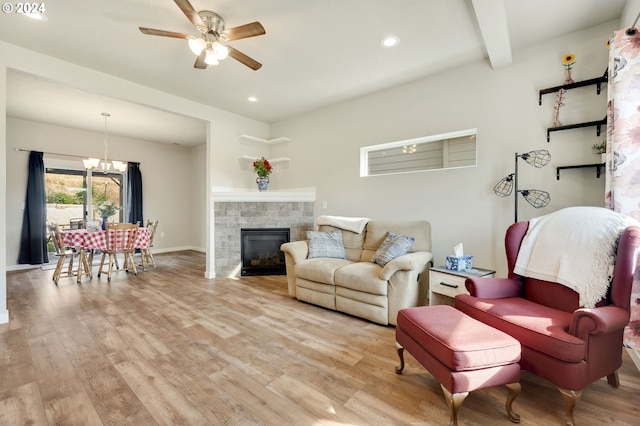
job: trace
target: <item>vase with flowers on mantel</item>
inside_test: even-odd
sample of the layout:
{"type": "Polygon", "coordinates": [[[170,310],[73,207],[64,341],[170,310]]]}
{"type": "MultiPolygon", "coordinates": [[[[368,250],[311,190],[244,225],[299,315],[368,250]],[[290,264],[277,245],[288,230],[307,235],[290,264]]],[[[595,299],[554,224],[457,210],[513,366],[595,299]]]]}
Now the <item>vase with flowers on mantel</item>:
{"type": "Polygon", "coordinates": [[[256,180],[257,185],[260,192],[267,191],[268,189],[269,182],[269,178],[265,177],[260,177],[256,178],[256,180]]]}
{"type": "Polygon", "coordinates": [[[254,172],[256,172],[258,176],[256,180],[257,185],[260,192],[268,191],[269,180],[269,176],[272,171],[272,167],[268,160],[263,157],[253,162],[253,166],[254,172]]]}

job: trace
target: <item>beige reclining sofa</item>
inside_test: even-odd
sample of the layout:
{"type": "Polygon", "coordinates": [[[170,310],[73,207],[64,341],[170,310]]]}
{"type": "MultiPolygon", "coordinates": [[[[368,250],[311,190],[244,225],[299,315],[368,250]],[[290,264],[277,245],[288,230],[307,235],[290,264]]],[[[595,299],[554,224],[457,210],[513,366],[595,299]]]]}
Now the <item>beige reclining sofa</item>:
{"type": "Polygon", "coordinates": [[[327,216],[320,216],[318,220],[318,231],[308,233],[309,240],[285,243],[280,248],[285,253],[286,269],[289,295],[299,300],[367,319],[375,323],[396,325],[397,314],[400,309],[427,304],[428,293],[428,268],[432,265],[431,229],[429,221],[385,221],[327,216]],[[340,241],[340,232],[344,250],[344,258],[323,256],[322,249],[319,254],[315,237],[329,235],[340,241]],[[386,250],[397,241],[409,246],[407,252],[394,258],[394,249],[386,250]]]}

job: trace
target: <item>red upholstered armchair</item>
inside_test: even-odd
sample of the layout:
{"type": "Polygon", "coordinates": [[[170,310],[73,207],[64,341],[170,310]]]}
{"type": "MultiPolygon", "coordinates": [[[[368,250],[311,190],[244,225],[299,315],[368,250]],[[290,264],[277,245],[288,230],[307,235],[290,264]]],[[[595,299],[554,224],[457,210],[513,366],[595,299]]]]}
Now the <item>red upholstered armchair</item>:
{"type": "Polygon", "coordinates": [[[513,272],[519,250],[530,222],[519,222],[510,226],[506,233],[505,244],[509,271],[508,278],[471,278],[466,280],[466,286],[471,295],[457,295],[454,307],[474,318],[505,332],[520,341],[522,349],[521,368],[540,376],[557,386],[565,402],[567,424],[574,425],[573,411],[583,389],[593,382],[605,376],[612,387],[619,387],[617,372],[622,363],[623,331],[630,318],[629,308],[637,251],[640,244],[640,228],[633,226],[627,227],[620,236],[609,292],[593,309],[579,308],[579,296],[577,292],[561,284],[520,276],[513,272]]]}

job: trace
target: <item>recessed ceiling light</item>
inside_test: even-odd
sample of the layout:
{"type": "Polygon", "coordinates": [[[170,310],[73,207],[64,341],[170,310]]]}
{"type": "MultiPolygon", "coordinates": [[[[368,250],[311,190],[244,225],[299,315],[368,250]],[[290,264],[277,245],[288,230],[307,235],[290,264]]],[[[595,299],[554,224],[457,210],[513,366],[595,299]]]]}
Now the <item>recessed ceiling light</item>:
{"type": "Polygon", "coordinates": [[[48,19],[44,13],[42,13],[35,11],[36,12],[25,13],[21,14],[29,18],[43,22],[48,20],[46,19],[48,19]]]}
{"type": "Polygon", "coordinates": [[[247,100],[250,102],[257,102],[258,100],[259,99],[253,96],[249,96],[247,100]]]}
{"type": "Polygon", "coordinates": [[[388,36],[384,38],[383,38],[380,43],[382,47],[388,48],[393,47],[395,47],[399,42],[399,38],[396,36],[388,36]]]}

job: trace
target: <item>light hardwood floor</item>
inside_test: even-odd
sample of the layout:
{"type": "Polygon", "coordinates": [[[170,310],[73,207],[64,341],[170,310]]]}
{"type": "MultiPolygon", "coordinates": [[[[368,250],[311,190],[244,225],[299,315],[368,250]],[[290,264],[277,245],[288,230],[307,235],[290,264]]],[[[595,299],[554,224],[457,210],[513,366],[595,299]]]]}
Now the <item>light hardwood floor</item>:
{"type": "MultiPolygon", "coordinates": [[[[9,273],[7,289],[10,323],[0,326],[0,424],[5,425],[188,425],[385,425],[408,424],[447,425],[449,415],[439,384],[407,353],[404,374],[396,375],[393,368],[399,363],[394,346],[394,329],[289,299],[284,276],[208,280],[203,278],[205,258],[200,252],[179,252],[155,255],[158,266],[137,275],[117,271],[109,284],[104,276],[76,284],[74,278],[62,278],[57,288],[51,280],[52,271],[33,270],[9,273]]],[[[575,413],[578,425],[640,425],[640,375],[626,354],[620,374],[621,387],[613,390],[602,379],[586,389],[575,413]]],[[[521,381],[522,393],[513,406],[522,417],[521,425],[561,425],[563,408],[560,394],[548,383],[524,371],[521,381]]],[[[503,387],[472,392],[459,411],[460,425],[510,425],[504,409],[506,391],[503,387]]]]}

